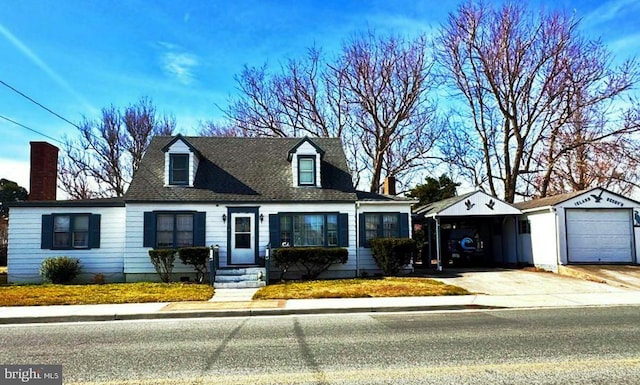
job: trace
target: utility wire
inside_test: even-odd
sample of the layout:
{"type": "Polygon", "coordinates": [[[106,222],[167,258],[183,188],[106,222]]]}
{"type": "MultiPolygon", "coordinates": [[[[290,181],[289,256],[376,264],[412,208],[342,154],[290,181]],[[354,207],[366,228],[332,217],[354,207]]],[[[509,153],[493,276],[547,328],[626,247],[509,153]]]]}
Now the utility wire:
{"type": "Polygon", "coordinates": [[[1,115],[0,114],[0,119],[3,119],[23,128],[56,142],[60,143],[60,144],[64,145],[66,144],[62,141],[53,137],[43,133],[25,125],[20,123],[5,116],[1,115]]]}
{"type": "Polygon", "coordinates": [[[0,84],[1,84],[15,92],[28,100],[42,108],[52,114],[64,121],[70,124],[79,129],[81,129],[78,125],[65,118],[47,107],[38,102],[32,98],[13,87],[2,80],[0,80],[0,84]]]}

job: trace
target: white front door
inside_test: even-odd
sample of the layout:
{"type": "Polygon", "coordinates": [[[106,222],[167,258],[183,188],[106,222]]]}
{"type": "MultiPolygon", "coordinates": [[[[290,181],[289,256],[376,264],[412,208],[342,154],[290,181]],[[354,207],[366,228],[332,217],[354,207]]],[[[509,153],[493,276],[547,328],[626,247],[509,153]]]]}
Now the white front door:
{"type": "Polygon", "coordinates": [[[255,215],[252,213],[231,213],[231,253],[230,264],[255,264],[255,215]]]}

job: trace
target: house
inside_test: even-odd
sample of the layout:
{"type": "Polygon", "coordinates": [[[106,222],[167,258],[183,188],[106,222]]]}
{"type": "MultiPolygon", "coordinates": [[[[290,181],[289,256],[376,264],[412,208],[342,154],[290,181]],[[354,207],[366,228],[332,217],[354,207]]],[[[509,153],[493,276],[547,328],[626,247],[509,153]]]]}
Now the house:
{"type": "Polygon", "coordinates": [[[637,246],[640,238],[640,203],[636,201],[601,188],[596,188],[588,190],[575,192],[514,204],[522,213],[518,224],[519,240],[519,252],[524,262],[556,272],[565,265],[574,264],[640,264],[637,246]]]}
{"type": "MultiPolygon", "coordinates": [[[[86,281],[96,274],[102,274],[110,281],[136,281],[159,280],[147,252],[153,248],[173,248],[189,246],[219,246],[219,269],[216,280],[234,282],[263,276],[265,259],[271,248],[294,246],[346,247],[349,253],[348,263],[331,266],[324,277],[351,277],[379,271],[366,244],[373,237],[411,237],[410,214],[413,201],[391,195],[359,192],[354,188],[340,139],[333,138],[266,138],[190,137],[178,136],[153,138],[124,197],[107,199],[59,201],[46,197],[12,205],[9,223],[9,282],[39,282],[38,268],[43,258],[60,255],[80,258],[86,281]]],[[[175,279],[186,279],[193,276],[193,270],[177,261],[174,271],[175,279]]],[[[41,151],[32,152],[32,164],[39,164],[39,155],[48,154],[49,147],[41,146],[41,151]]],[[[392,182],[386,192],[393,192],[392,182]]],[[[33,169],[32,175],[42,171],[33,169]]]]}

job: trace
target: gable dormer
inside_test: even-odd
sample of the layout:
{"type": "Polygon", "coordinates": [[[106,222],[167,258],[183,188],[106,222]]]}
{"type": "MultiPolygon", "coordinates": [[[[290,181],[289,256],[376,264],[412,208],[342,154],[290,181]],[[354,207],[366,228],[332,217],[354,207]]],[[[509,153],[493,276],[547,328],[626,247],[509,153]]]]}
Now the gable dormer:
{"type": "Polygon", "coordinates": [[[197,151],[182,135],[178,134],[175,138],[170,141],[162,150],[165,154],[164,169],[164,182],[165,186],[176,186],[193,187],[196,173],[199,162],[199,155],[197,151]]]}
{"type": "Polygon", "coordinates": [[[321,180],[321,161],[324,154],[323,150],[307,137],[305,137],[292,148],[288,154],[288,159],[291,164],[292,170],[293,187],[322,187],[321,180]]]}

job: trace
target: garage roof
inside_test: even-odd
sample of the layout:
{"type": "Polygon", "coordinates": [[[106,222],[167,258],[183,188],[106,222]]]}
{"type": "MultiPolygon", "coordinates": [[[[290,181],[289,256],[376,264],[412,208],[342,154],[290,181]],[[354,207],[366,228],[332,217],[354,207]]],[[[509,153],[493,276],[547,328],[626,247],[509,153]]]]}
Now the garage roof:
{"type": "Polygon", "coordinates": [[[634,200],[612,192],[603,188],[591,188],[593,189],[584,190],[537,199],[518,203],[513,205],[524,212],[529,211],[535,211],[548,208],[560,206],[592,208],[619,207],[629,207],[640,206],[640,202],[634,200]]]}

